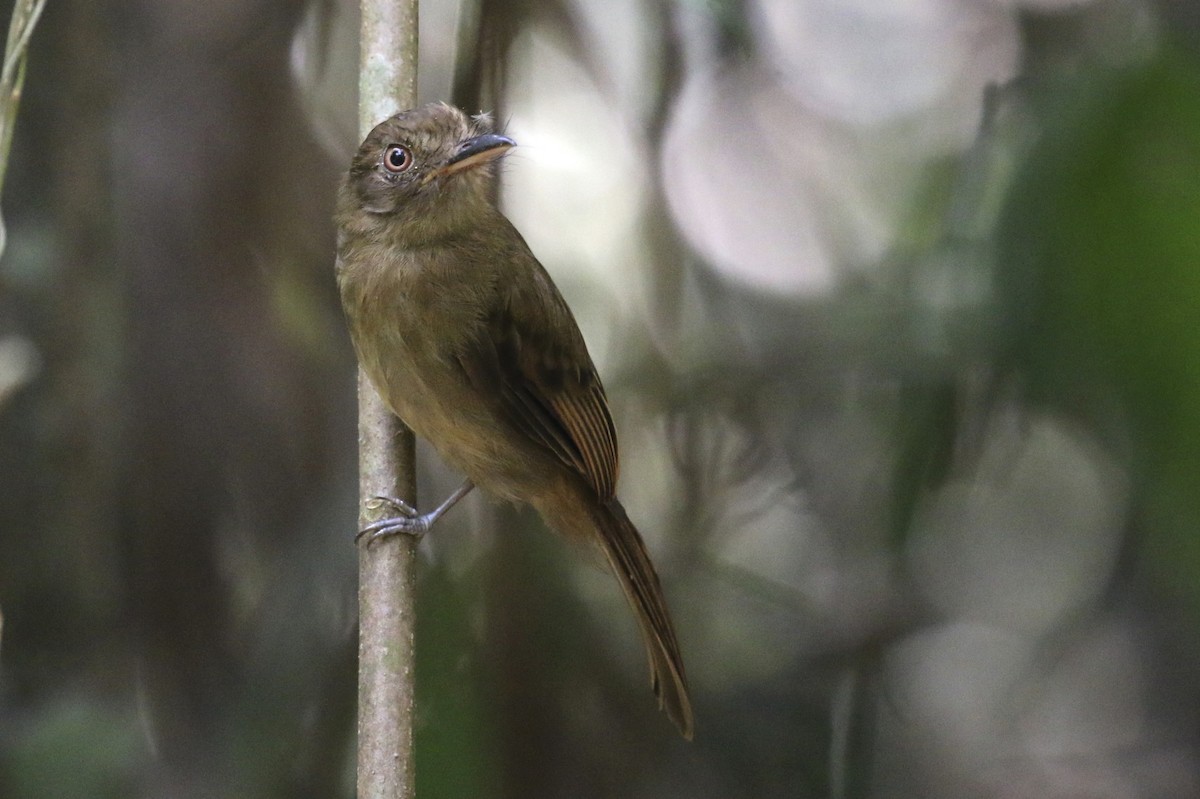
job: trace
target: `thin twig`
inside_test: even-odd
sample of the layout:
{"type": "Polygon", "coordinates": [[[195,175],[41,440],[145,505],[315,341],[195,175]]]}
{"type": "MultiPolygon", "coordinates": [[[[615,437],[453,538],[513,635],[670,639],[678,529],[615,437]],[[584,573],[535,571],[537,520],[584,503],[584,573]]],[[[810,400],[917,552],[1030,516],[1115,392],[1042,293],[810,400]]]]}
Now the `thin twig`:
{"type": "Polygon", "coordinates": [[[25,0],[15,5],[7,40],[3,70],[0,74],[0,82],[7,85],[12,83],[13,73],[19,61],[24,59],[32,33],[44,9],[46,0],[25,0]]]}
{"type": "MultiPolygon", "coordinates": [[[[44,9],[46,0],[18,0],[13,9],[6,44],[3,68],[0,72],[0,192],[2,190],[8,164],[15,122],[25,78],[28,46],[34,29],[44,9]]],[[[4,250],[6,243],[6,227],[0,214],[0,255],[4,250]]]]}
{"type": "MultiPolygon", "coordinates": [[[[416,540],[410,536],[396,535],[371,545],[364,537],[359,556],[359,687],[357,785],[360,799],[411,799],[415,794],[413,727],[415,683],[415,582],[416,540]]],[[[364,137],[381,119],[416,104],[418,0],[361,0],[359,130],[364,137]]],[[[387,409],[361,368],[359,372],[360,528],[375,520],[368,502],[375,496],[397,497],[416,505],[414,437],[387,409]]]]}

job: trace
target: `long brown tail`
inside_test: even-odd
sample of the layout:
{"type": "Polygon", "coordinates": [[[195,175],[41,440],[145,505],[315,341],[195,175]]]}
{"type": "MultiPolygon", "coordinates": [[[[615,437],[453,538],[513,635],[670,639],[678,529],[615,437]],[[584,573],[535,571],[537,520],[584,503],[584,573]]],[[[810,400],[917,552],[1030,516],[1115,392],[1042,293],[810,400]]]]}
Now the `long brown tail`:
{"type": "Polygon", "coordinates": [[[692,740],[694,720],[683,662],[659,580],[640,534],[628,518],[622,505],[614,499],[602,505],[595,505],[594,519],[601,534],[602,548],[638,619],[648,657],[653,689],[660,704],[685,739],[692,740]]]}

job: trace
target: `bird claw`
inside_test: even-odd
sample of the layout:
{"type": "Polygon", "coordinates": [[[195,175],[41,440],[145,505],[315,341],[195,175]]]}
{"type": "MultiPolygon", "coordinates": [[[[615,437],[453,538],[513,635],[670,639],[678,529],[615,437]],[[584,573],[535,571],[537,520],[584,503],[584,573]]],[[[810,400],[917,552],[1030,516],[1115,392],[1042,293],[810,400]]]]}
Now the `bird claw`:
{"type": "Polygon", "coordinates": [[[368,499],[364,504],[366,509],[370,511],[375,511],[386,508],[399,516],[415,517],[419,514],[413,506],[401,499],[382,495],[377,495],[368,499]]]}
{"type": "Polygon", "coordinates": [[[434,510],[421,516],[410,503],[392,497],[380,496],[371,497],[364,505],[369,510],[390,509],[394,515],[369,524],[356,535],[356,542],[366,535],[368,545],[377,539],[398,534],[407,534],[419,538],[429,531],[436,520],[473,489],[474,483],[468,479],[434,510]]]}
{"type": "Polygon", "coordinates": [[[435,518],[434,514],[420,515],[414,507],[400,499],[383,496],[374,496],[364,503],[366,509],[374,511],[386,508],[395,514],[369,524],[357,533],[354,541],[358,542],[365,537],[368,546],[380,539],[399,534],[411,535],[418,539],[429,530],[435,518]]]}

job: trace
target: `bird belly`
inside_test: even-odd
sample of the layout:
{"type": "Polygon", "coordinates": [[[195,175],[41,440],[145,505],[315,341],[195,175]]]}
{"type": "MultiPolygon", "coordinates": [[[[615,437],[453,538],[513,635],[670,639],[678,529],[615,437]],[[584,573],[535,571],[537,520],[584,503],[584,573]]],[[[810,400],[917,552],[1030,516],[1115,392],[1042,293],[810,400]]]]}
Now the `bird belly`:
{"type": "Polygon", "coordinates": [[[396,348],[389,355],[386,367],[381,364],[367,372],[390,408],[415,434],[428,441],[448,465],[461,472],[487,493],[508,501],[527,502],[561,468],[553,456],[515,432],[504,429],[511,423],[501,415],[497,404],[468,384],[453,365],[434,358],[414,358],[396,348]],[[429,369],[431,363],[439,364],[443,368],[429,369]]]}

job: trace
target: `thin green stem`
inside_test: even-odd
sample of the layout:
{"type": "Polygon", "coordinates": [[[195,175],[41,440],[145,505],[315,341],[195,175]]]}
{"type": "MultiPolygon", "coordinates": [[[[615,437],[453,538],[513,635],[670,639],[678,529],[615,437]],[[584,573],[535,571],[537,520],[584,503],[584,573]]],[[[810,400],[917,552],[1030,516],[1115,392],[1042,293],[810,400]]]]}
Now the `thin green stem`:
{"type": "MultiPolygon", "coordinates": [[[[10,154],[15,122],[25,78],[28,46],[34,29],[44,9],[46,0],[18,0],[13,10],[6,43],[3,68],[0,72],[0,192],[2,190],[10,154]]],[[[6,227],[0,214],[0,255],[4,251],[6,243],[6,227]]]]}

